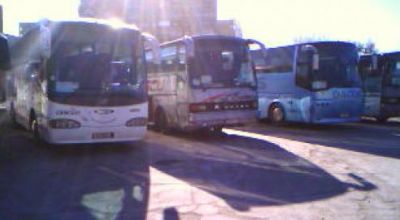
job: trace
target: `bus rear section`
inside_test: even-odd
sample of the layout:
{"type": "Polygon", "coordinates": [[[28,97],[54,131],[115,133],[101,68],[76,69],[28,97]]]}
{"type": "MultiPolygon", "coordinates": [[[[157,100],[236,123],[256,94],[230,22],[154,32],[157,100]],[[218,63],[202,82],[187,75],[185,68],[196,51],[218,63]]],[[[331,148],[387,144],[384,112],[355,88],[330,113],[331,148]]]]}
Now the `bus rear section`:
{"type": "MultiPolygon", "coordinates": [[[[315,42],[284,47],[267,49],[263,55],[264,61],[257,64],[257,72],[259,99],[259,117],[262,119],[268,119],[273,122],[278,123],[285,121],[325,124],[359,121],[362,110],[362,97],[361,82],[357,70],[358,55],[354,44],[343,42],[315,42]]],[[[258,53],[258,58],[260,61],[260,53],[258,53]]]]}
{"type": "Polygon", "coordinates": [[[152,100],[150,112],[154,114],[154,123],[156,128],[165,127],[192,131],[200,129],[210,129],[219,130],[225,127],[242,125],[256,121],[257,99],[255,78],[249,55],[249,43],[255,43],[240,38],[220,36],[196,36],[189,37],[165,44],[161,48],[161,65],[158,71],[149,74],[149,92],[152,100]]]}
{"type": "Polygon", "coordinates": [[[361,59],[359,66],[360,74],[362,79],[364,92],[365,92],[364,105],[365,107],[363,116],[374,117],[379,121],[383,122],[392,117],[400,117],[400,52],[394,52],[385,54],[364,56],[361,59]]]}
{"type": "Polygon", "coordinates": [[[30,130],[35,138],[44,140],[50,143],[59,144],[118,142],[142,140],[147,130],[148,110],[148,105],[146,85],[147,80],[144,56],[144,38],[136,28],[129,26],[113,27],[106,22],[95,20],[71,21],[48,22],[44,24],[40,24],[25,35],[13,46],[13,67],[15,95],[10,106],[10,114],[13,120],[30,130]]]}
{"type": "Polygon", "coordinates": [[[223,127],[240,126],[250,123],[255,122],[256,118],[257,101],[254,90],[237,88],[229,88],[227,89],[211,89],[207,91],[198,90],[194,90],[192,94],[192,101],[188,107],[188,119],[186,124],[184,124],[185,129],[189,129],[194,130],[200,128],[210,128],[219,129],[223,127]]]}

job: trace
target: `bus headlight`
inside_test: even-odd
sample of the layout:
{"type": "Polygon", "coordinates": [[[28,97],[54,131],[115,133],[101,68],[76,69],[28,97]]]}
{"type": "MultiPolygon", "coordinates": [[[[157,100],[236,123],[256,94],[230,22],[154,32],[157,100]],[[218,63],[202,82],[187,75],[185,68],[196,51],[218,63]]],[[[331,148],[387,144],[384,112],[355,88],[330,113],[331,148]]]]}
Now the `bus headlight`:
{"type": "Polygon", "coordinates": [[[327,82],[325,81],[316,81],[312,82],[312,89],[319,90],[323,89],[327,89],[328,85],[327,87],[327,82]]]}
{"type": "Polygon", "coordinates": [[[126,122],[125,126],[130,127],[142,127],[147,125],[148,121],[148,119],[146,118],[142,118],[143,117],[139,118],[135,118],[131,119],[126,122]]]}
{"type": "Polygon", "coordinates": [[[54,129],[71,129],[80,128],[81,126],[81,124],[77,121],[69,119],[53,119],[49,121],[49,126],[54,129]]]}

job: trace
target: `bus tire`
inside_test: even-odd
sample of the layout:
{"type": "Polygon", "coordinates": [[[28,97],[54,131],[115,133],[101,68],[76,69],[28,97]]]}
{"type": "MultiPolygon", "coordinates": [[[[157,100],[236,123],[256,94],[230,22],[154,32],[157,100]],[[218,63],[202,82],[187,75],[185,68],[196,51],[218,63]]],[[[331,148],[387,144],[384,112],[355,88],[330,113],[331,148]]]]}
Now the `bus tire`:
{"type": "Polygon", "coordinates": [[[269,111],[268,118],[271,123],[276,124],[280,124],[284,122],[285,120],[284,110],[282,106],[278,104],[274,104],[270,107],[269,111]]]}
{"type": "Polygon", "coordinates": [[[166,115],[163,109],[159,108],[160,109],[157,109],[155,117],[155,127],[154,125],[155,131],[159,132],[164,133],[166,132],[168,128],[168,124],[166,115]]]}

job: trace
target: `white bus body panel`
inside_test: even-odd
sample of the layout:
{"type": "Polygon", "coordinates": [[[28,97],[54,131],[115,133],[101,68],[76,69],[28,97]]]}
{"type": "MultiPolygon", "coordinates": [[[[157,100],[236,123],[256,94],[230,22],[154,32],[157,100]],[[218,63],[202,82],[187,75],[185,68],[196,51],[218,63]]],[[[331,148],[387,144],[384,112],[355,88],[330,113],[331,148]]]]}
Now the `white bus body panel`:
{"type": "Polygon", "coordinates": [[[147,126],[133,127],[128,127],[125,125],[128,120],[135,118],[147,118],[148,106],[147,102],[142,104],[120,107],[86,107],[60,104],[49,102],[48,103],[47,113],[43,114],[39,121],[41,135],[47,142],[60,144],[77,143],[98,143],[135,141],[143,139],[146,133],[147,126]],[[49,120],[54,119],[61,119],[59,118],[71,119],[81,123],[81,127],[74,129],[53,129],[48,126],[49,120]],[[102,134],[106,136],[93,138],[97,134],[102,134]]]}

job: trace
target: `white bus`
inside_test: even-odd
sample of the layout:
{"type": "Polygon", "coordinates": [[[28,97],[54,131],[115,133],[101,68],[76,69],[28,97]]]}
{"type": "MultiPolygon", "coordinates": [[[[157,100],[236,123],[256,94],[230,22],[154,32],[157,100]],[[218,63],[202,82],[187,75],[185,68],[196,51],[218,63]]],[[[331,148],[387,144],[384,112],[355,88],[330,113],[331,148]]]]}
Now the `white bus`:
{"type": "Polygon", "coordinates": [[[235,37],[207,35],[187,37],[160,45],[160,64],[154,64],[152,53],[145,53],[149,70],[149,119],[155,130],[162,131],[173,129],[191,131],[203,129],[219,131],[224,127],[242,125],[256,120],[257,102],[256,83],[248,45],[255,44],[263,45],[253,40],[247,40],[235,37]]]}
{"type": "Polygon", "coordinates": [[[11,49],[12,68],[10,72],[12,85],[7,93],[10,99],[8,108],[12,121],[21,125],[32,132],[35,139],[42,139],[49,143],[58,144],[117,142],[133,141],[142,139],[146,133],[148,120],[147,77],[144,53],[144,44],[147,39],[138,29],[130,25],[109,23],[105,21],[89,20],[59,21],[50,21],[40,22],[23,36],[11,49]]]}

